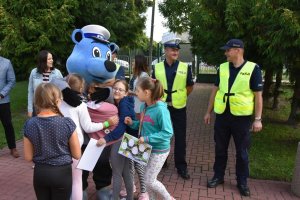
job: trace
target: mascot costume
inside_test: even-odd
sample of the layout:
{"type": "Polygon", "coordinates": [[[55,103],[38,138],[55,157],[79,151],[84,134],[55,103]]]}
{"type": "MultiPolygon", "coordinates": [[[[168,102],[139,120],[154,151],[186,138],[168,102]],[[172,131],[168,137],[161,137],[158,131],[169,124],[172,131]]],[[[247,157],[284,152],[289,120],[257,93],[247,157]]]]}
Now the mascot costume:
{"type": "MultiPolygon", "coordinates": [[[[111,57],[113,49],[116,48],[115,44],[108,41],[110,34],[106,28],[98,25],[88,25],[80,29],[75,29],[72,34],[72,40],[75,44],[73,51],[67,60],[66,66],[69,73],[76,73],[82,76],[88,84],[93,82],[106,84],[114,81],[118,68],[115,63],[111,61],[111,57]]],[[[93,171],[93,180],[94,180],[97,192],[97,199],[105,200],[110,198],[110,190],[108,186],[111,186],[112,172],[109,161],[110,149],[110,145],[103,150],[103,151],[93,171]]],[[[87,180],[89,175],[89,171],[83,171],[83,199],[87,199],[87,194],[86,190],[88,186],[87,180]]],[[[103,97],[100,90],[97,96],[103,97]]],[[[83,150],[85,149],[86,145],[83,145],[83,150]]]]}

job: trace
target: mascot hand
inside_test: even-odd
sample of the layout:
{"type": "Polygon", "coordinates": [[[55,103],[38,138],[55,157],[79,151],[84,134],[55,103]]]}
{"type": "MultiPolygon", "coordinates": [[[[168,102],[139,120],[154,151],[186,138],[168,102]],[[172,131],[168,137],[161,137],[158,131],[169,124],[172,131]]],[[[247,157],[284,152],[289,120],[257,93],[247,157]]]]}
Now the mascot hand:
{"type": "Polygon", "coordinates": [[[107,88],[95,87],[95,89],[96,91],[90,95],[91,100],[94,101],[95,101],[96,104],[105,100],[109,97],[110,93],[110,92],[109,88],[107,88]]]}
{"type": "Polygon", "coordinates": [[[63,98],[64,101],[68,104],[73,107],[77,107],[78,106],[82,103],[81,98],[76,91],[74,91],[69,88],[66,88],[62,90],[63,98]]]}
{"type": "Polygon", "coordinates": [[[68,84],[64,78],[56,78],[51,80],[51,83],[57,86],[61,91],[63,95],[63,100],[69,105],[73,107],[76,107],[80,105],[81,103],[81,98],[76,91],[71,90],[68,84]]]}
{"type": "Polygon", "coordinates": [[[65,79],[63,78],[56,78],[52,79],[50,83],[51,83],[58,87],[61,91],[65,89],[65,88],[69,88],[69,86],[65,79]]]}

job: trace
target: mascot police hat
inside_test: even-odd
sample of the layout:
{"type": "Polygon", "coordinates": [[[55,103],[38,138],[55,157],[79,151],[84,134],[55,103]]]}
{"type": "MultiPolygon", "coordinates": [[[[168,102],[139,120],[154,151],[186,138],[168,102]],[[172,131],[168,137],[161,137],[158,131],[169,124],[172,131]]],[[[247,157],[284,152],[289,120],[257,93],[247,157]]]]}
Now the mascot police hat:
{"type": "Polygon", "coordinates": [[[81,29],[84,35],[84,37],[88,38],[92,38],[98,40],[102,42],[106,42],[106,43],[110,42],[108,40],[110,37],[110,33],[105,27],[97,25],[88,25],[86,26],[85,26],[81,29]]]}

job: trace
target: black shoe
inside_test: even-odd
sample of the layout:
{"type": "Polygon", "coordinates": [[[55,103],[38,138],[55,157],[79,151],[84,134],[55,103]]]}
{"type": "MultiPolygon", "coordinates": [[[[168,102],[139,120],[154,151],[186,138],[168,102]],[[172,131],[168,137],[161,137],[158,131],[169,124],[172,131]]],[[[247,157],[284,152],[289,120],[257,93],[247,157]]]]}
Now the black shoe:
{"type": "Polygon", "coordinates": [[[236,186],[238,187],[238,188],[241,195],[244,196],[250,196],[250,191],[247,185],[243,185],[241,184],[236,186]]]}
{"type": "Polygon", "coordinates": [[[214,188],[218,186],[219,185],[224,183],[224,179],[218,178],[212,178],[212,179],[208,181],[207,186],[209,188],[214,188]]]}
{"type": "Polygon", "coordinates": [[[184,179],[186,180],[190,179],[190,175],[189,175],[187,170],[177,170],[178,174],[184,179]]]}

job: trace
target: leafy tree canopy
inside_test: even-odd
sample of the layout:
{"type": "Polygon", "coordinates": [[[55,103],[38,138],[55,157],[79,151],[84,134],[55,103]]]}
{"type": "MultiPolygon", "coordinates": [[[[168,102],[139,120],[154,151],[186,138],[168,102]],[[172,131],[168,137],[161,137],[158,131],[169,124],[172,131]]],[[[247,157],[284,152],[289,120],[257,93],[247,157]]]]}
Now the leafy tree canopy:
{"type": "MultiPolygon", "coordinates": [[[[67,58],[70,54],[74,45],[70,38],[72,31],[76,28],[81,28],[86,25],[91,24],[96,24],[104,26],[110,31],[111,35],[110,40],[118,43],[121,47],[128,48],[132,47],[141,48],[146,48],[148,44],[148,40],[143,32],[145,25],[145,16],[141,15],[146,11],[149,1],[139,0],[123,0],[117,1],[105,0],[101,1],[75,0],[54,0],[50,1],[26,0],[0,0],[0,54],[12,60],[18,80],[27,79],[29,72],[35,65],[36,56],[39,51],[46,48],[56,56],[56,66],[60,64],[64,66],[67,58]]],[[[61,70],[66,69],[62,66],[61,70]]]]}
{"type": "Polygon", "coordinates": [[[284,63],[288,60],[295,59],[300,49],[300,37],[299,20],[300,2],[297,0],[282,0],[278,1],[262,0],[251,0],[247,1],[239,0],[231,0],[227,1],[217,0],[186,0],[179,3],[175,0],[167,0],[160,4],[160,9],[163,14],[168,20],[168,27],[173,31],[180,32],[189,31],[194,52],[201,56],[206,62],[213,64],[221,63],[224,59],[219,49],[229,38],[240,38],[245,42],[246,50],[246,57],[269,67],[284,63]]]}

